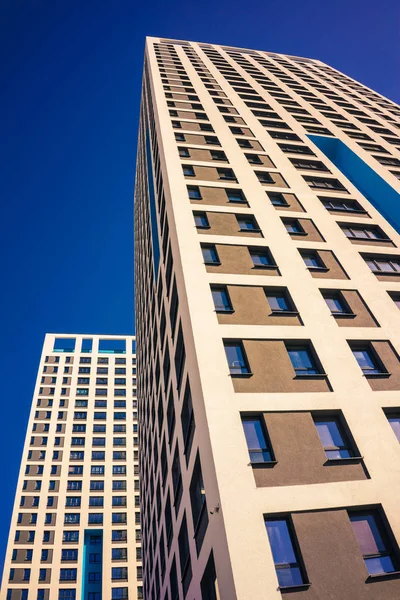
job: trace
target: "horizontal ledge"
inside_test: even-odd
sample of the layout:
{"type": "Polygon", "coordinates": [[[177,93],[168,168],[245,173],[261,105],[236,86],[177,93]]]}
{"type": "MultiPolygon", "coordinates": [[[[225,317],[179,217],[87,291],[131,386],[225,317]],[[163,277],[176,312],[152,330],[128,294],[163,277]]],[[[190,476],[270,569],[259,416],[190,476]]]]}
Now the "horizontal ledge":
{"type": "Polygon", "coordinates": [[[355,313],[351,313],[343,312],[344,313],[338,312],[333,312],[331,313],[333,317],[353,318],[355,318],[357,315],[355,313]]]}
{"type": "Polygon", "coordinates": [[[306,378],[326,378],[329,376],[325,373],[320,373],[312,374],[304,373],[304,375],[300,374],[296,374],[295,377],[295,379],[306,378]]]}
{"type": "Polygon", "coordinates": [[[400,571],[395,571],[388,573],[370,574],[367,579],[366,582],[370,582],[388,579],[395,578],[399,578],[400,576],[400,571]]]}
{"type": "Polygon", "coordinates": [[[283,592],[290,592],[294,591],[299,590],[299,591],[308,589],[311,585],[311,581],[307,583],[290,586],[278,586],[278,589],[283,592]]]}
{"type": "Polygon", "coordinates": [[[230,373],[230,377],[235,378],[245,378],[253,376],[253,372],[248,372],[246,373],[230,373]]]}
{"type": "Polygon", "coordinates": [[[272,467],[279,463],[275,460],[272,461],[268,461],[252,462],[252,461],[247,465],[250,466],[253,468],[268,467],[272,467]]]}
{"type": "Polygon", "coordinates": [[[297,316],[300,314],[299,311],[285,310],[272,310],[269,316],[285,315],[288,316],[297,316]]]}
{"type": "Polygon", "coordinates": [[[338,463],[342,463],[340,462],[346,463],[354,461],[354,462],[358,462],[364,460],[364,456],[353,456],[351,457],[330,458],[327,459],[325,464],[338,463]]]}
{"type": "Polygon", "coordinates": [[[363,373],[363,375],[367,378],[387,378],[391,376],[391,373],[389,372],[384,372],[380,373],[363,373]]]}
{"type": "Polygon", "coordinates": [[[324,267],[307,267],[308,270],[312,272],[327,272],[331,269],[324,267]]]}

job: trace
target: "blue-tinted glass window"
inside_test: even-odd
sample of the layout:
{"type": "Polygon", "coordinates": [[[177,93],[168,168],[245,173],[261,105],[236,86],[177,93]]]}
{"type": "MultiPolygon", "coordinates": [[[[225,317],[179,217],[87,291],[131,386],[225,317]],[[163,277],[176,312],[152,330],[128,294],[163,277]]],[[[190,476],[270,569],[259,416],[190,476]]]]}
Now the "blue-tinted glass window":
{"type": "Polygon", "coordinates": [[[195,226],[198,228],[209,228],[209,222],[206,213],[195,212],[194,215],[195,226]]]}
{"type": "Polygon", "coordinates": [[[353,354],[357,361],[364,374],[367,375],[379,374],[384,372],[382,368],[378,362],[373,352],[370,348],[363,348],[359,349],[353,349],[353,354]]]}
{"type": "Polygon", "coordinates": [[[267,519],[265,523],[272,552],[278,579],[279,586],[284,588],[296,586],[304,584],[305,580],[299,562],[299,558],[296,554],[290,529],[288,519],[282,518],[280,519],[267,519]]]}
{"type": "Polygon", "coordinates": [[[318,418],[314,419],[315,425],[326,455],[327,459],[349,458],[353,456],[353,453],[350,442],[344,432],[338,418],[333,417],[331,418],[318,418]]]}
{"type": "Polygon", "coordinates": [[[242,417],[242,423],[250,457],[252,463],[258,463],[269,462],[273,460],[271,451],[267,442],[263,424],[262,425],[261,417],[242,417]]]}
{"type": "Polygon", "coordinates": [[[325,266],[322,261],[318,254],[315,252],[309,252],[305,253],[302,253],[303,260],[305,264],[308,268],[324,268],[325,266]]]}
{"type": "Polygon", "coordinates": [[[367,512],[351,513],[349,515],[353,530],[358,542],[369,574],[374,575],[390,573],[395,571],[393,551],[389,543],[380,518],[376,511],[367,512]]]}
{"type": "Polygon", "coordinates": [[[254,267],[259,267],[274,266],[274,262],[268,249],[250,249],[249,251],[254,267]]]}
{"type": "Polygon", "coordinates": [[[389,424],[391,425],[392,429],[396,436],[398,441],[400,442],[400,415],[398,415],[388,414],[387,416],[389,424]]]}
{"type": "Polygon", "coordinates": [[[243,348],[241,343],[229,342],[224,344],[225,346],[225,351],[231,375],[245,374],[250,373],[249,368],[244,352],[243,348]]]}
{"type": "Polygon", "coordinates": [[[208,245],[206,246],[202,245],[202,251],[203,257],[205,264],[218,264],[220,263],[217,251],[215,246],[208,245]]]}
{"type": "Polygon", "coordinates": [[[287,349],[291,362],[297,376],[315,375],[319,373],[317,366],[310,350],[308,347],[290,347],[290,345],[287,349]]]}
{"type": "Polygon", "coordinates": [[[284,221],[284,225],[288,233],[294,233],[292,234],[300,233],[304,233],[304,230],[298,220],[287,220],[289,221],[284,221]]]}
{"type": "Polygon", "coordinates": [[[211,289],[215,308],[217,312],[227,312],[232,311],[232,305],[229,297],[228,290],[224,287],[219,287],[213,286],[211,289]]]}
{"type": "Polygon", "coordinates": [[[285,291],[279,292],[271,292],[267,291],[266,294],[270,307],[273,312],[279,312],[292,311],[293,309],[289,300],[288,296],[285,291]]]}
{"type": "Polygon", "coordinates": [[[324,298],[328,307],[331,311],[332,314],[351,314],[351,310],[348,306],[341,294],[328,293],[324,294],[324,298]]]}
{"type": "Polygon", "coordinates": [[[259,227],[255,218],[251,216],[247,217],[243,216],[236,216],[240,231],[259,231],[259,227]]]}
{"type": "Polygon", "coordinates": [[[200,200],[202,197],[200,192],[200,188],[197,186],[187,186],[189,198],[192,199],[196,200],[200,200]]]}

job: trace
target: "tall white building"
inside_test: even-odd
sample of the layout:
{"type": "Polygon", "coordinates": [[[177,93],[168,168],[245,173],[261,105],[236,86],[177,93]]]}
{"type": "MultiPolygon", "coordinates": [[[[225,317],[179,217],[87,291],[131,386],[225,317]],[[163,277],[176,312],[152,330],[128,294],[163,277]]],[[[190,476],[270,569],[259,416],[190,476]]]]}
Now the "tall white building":
{"type": "Polygon", "coordinates": [[[400,426],[400,107],[321,61],[263,51],[149,37],[146,43],[135,201],[135,253],[139,422],[141,430],[141,467],[144,594],[147,600],[255,600],[394,600],[400,598],[400,454],[399,450],[400,426]]]}
{"type": "Polygon", "coordinates": [[[32,404],[12,517],[1,591],[1,600],[135,600],[143,598],[142,586],[140,508],[140,495],[138,471],[138,442],[135,337],[127,336],[46,334],[32,404]]]}

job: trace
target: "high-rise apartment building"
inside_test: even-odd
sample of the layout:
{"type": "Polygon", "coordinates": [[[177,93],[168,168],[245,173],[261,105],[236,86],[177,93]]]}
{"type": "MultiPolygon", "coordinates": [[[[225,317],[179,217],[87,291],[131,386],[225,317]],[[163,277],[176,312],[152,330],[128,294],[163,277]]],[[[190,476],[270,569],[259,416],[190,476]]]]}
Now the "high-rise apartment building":
{"type": "Polygon", "coordinates": [[[18,483],[3,576],[1,600],[135,600],[143,598],[142,579],[136,383],[136,361],[135,338],[131,336],[63,335],[46,334],[31,410],[18,483]]]}
{"type": "Polygon", "coordinates": [[[400,107],[321,61],[252,50],[148,37],[146,44],[135,200],[135,258],[144,590],[145,600],[273,600],[286,596],[292,600],[394,600],[400,598],[400,357],[400,210],[400,107]]]}

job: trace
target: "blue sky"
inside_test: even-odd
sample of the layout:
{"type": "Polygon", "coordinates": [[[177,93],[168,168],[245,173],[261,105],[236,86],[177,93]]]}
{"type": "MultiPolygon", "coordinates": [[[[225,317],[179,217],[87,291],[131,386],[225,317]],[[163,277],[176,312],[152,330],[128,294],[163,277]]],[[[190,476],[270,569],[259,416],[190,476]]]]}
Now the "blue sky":
{"type": "Polygon", "coordinates": [[[256,0],[248,2],[206,0],[201,2],[139,2],[135,0],[25,0],[22,4],[13,0],[2,0],[0,11],[1,89],[3,126],[1,155],[2,175],[0,179],[2,292],[0,298],[2,321],[2,346],[0,388],[3,430],[1,438],[2,480],[0,502],[0,565],[5,548],[20,459],[42,341],[46,332],[133,333],[133,211],[132,200],[144,38],[151,35],[249,47],[318,58],[334,66],[399,103],[400,97],[398,38],[399,0],[337,0],[333,3],[320,0],[256,0]]]}

